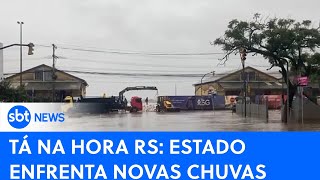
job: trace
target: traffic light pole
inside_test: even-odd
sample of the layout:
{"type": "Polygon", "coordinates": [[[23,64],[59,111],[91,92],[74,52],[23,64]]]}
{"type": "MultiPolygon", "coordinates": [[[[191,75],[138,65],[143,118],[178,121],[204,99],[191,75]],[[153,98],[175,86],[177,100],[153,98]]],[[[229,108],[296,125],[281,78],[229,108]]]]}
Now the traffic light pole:
{"type": "MultiPolygon", "coordinates": [[[[22,50],[22,46],[20,46],[20,87],[22,87],[22,61],[23,55],[22,50]]],[[[20,25],[20,44],[22,44],[22,28],[23,22],[18,22],[20,25]]]]}
{"type": "Polygon", "coordinates": [[[247,113],[246,113],[247,111],[247,107],[246,109],[247,105],[246,101],[247,93],[247,85],[245,73],[245,62],[247,53],[246,55],[246,49],[241,48],[240,51],[240,56],[242,64],[242,74],[243,82],[244,98],[243,103],[244,101],[244,117],[246,118],[247,113]]]}
{"type": "Polygon", "coordinates": [[[22,49],[22,27],[24,23],[25,22],[18,21],[17,23],[19,24],[20,28],[20,46],[21,44],[20,49],[20,87],[22,87],[22,60],[23,56],[22,49]]]}
{"type": "Polygon", "coordinates": [[[32,43],[28,44],[13,44],[6,46],[5,46],[1,48],[0,49],[1,50],[14,46],[25,46],[30,47],[30,46],[32,43]]]}
{"type": "Polygon", "coordinates": [[[246,117],[247,108],[246,107],[247,103],[246,102],[247,92],[246,83],[245,68],[245,62],[243,59],[242,64],[243,74],[242,78],[243,76],[244,90],[244,117],[246,117]]]}
{"type": "Polygon", "coordinates": [[[55,60],[56,62],[55,50],[58,48],[54,45],[56,44],[52,44],[53,52],[52,59],[53,57],[52,61],[53,59],[52,70],[52,102],[55,102],[56,101],[55,90],[55,82],[56,78],[55,71],[55,60]]]}
{"type": "MultiPolygon", "coordinates": [[[[29,48],[28,55],[32,55],[33,54],[33,50],[34,44],[32,43],[28,43],[30,44],[13,44],[6,46],[0,48],[0,50],[1,50],[14,46],[20,46],[21,50],[23,45],[24,46],[30,47],[29,48]]],[[[20,72],[20,86],[22,86],[22,72],[20,72]]],[[[22,67],[22,63],[20,63],[20,71],[23,69],[21,69],[22,67]]]]}

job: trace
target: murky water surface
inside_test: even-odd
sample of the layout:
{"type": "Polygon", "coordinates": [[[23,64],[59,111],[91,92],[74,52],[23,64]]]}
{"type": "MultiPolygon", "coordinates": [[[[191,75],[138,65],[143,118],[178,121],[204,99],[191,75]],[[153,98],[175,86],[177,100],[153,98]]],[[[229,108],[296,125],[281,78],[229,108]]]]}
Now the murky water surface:
{"type": "Polygon", "coordinates": [[[280,118],[280,111],[269,111],[269,120],[256,118],[244,118],[229,111],[199,111],[162,113],[152,112],[131,113],[125,112],[100,115],[86,115],[74,117],[68,117],[66,122],[58,126],[52,127],[52,131],[133,131],[320,131],[320,124],[289,125],[281,123],[280,118]]]}

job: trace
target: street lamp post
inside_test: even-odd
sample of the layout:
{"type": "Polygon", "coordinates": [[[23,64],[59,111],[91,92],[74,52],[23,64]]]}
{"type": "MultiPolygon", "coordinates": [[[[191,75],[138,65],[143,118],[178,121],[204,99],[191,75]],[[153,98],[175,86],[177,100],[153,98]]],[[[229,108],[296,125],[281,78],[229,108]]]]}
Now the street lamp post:
{"type": "Polygon", "coordinates": [[[287,74],[286,78],[287,84],[287,111],[286,115],[287,113],[286,121],[287,123],[290,115],[290,114],[289,110],[290,112],[289,104],[289,63],[286,59],[286,61],[287,67],[286,65],[287,74]]]}
{"type": "Polygon", "coordinates": [[[244,88],[243,86],[244,96],[244,117],[246,117],[247,107],[246,108],[247,102],[247,86],[246,82],[245,67],[245,62],[243,59],[242,64],[242,72],[243,84],[244,88]]]}
{"type": "Polygon", "coordinates": [[[203,86],[202,82],[204,77],[210,74],[213,74],[214,76],[215,72],[216,71],[212,71],[212,72],[207,73],[202,76],[201,81],[201,97],[203,93],[202,94],[203,90],[202,86],[203,86]]]}
{"type": "Polygon", "coordinates": [[[23,22],[18,21],[17,23],[20,25],[20,86],[22,86],[22,25],[25,23],[23,22]]]}

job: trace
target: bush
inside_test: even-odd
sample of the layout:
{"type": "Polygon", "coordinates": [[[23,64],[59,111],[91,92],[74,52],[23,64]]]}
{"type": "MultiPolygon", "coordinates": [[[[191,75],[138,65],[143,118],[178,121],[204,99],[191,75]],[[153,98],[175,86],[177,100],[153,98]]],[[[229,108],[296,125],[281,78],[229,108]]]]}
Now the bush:
{"type": "Polygon", "coordinates": [[[11,82],[6,81],[2,81],[1,83],[0,81],[0,101],[5,102],[26,102],[31,100],[27,97],[27,94],[24,87],[13,88],[10,83],[11,82]]]}

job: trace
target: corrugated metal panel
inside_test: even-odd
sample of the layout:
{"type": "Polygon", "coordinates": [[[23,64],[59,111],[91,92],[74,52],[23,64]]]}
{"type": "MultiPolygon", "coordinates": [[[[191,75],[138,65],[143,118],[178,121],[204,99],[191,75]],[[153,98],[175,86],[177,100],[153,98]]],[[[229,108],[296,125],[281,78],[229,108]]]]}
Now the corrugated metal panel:
{"type": "MultiPolygon", "coordinates": [[[[251,89],[282,89],[282,85],[280,83],[280,85],[276,83],[267,83],[269,84],[263,83],[249,83],[251,89]]],[[[235,90],[242,89],[243,87],[243,83],[237,82],[233,82],[235,83],[219,83],[224,89],[224,90],[228,89],[229,90],[235,90]]]]}

